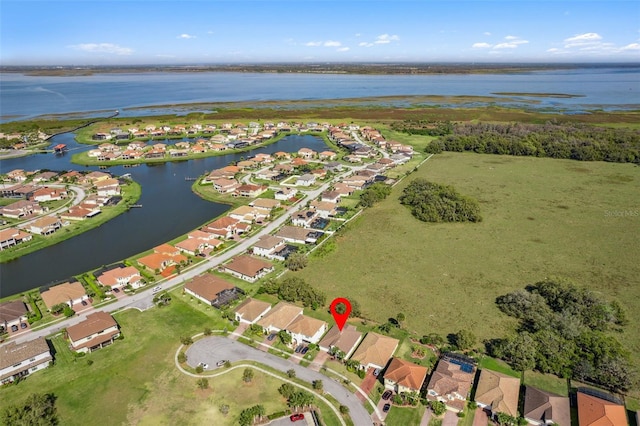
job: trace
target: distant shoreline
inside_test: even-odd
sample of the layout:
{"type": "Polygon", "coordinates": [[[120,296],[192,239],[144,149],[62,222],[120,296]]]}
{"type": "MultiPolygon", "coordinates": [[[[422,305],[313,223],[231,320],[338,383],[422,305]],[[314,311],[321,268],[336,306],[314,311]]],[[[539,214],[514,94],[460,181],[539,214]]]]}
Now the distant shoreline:
{"type": "Polygon", "coordinates": [[[116,73],[135,73],[158,72],[187,73],[214,72],[271,73],[349,74],[374,75],[422,75],[445,74],[489,74],[520,73],[537,71],[564,70],[583,68],[595,68],[624,67],[635,68],[640,67],[640,63],[501,63],[355,63],[284,63],[268,64],[253,63],[255,64],[168,65],[72,66],[0,66],[0,72],[13,73],[20,73],[30,76],[90,76],[95,74],[116,73]]]}

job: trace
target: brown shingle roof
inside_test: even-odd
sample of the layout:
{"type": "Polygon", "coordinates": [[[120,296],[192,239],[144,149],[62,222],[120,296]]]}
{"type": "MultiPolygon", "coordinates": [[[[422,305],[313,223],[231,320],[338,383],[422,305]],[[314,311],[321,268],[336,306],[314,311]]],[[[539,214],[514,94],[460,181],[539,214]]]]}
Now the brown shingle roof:
{"type": "Polygon", "coordinates": [[[85,320],[77,324],[67,328],[67,333],[70,339],[74,341],[77,341],[114,326],[118,326],[115,320],[109,313],[102,311],[98,311],[86,316],[85,320]]]}
{"type": "Polygon", "coordinates": [[[15,300],[0,304],[0,321],[1,323],[13,321],[21,317],[26,315],[27,311],[26,306],[22,300],[15,300]]]}
{"type": "Polygon", "coordinates": [[[64,303],[86,296],[86,292],[84,288],[78,281],[71,283],[66,283],[54,286],[41,293],[42,300],[49,309],[57,304],[64,303]]]}
{"type": "Polygon", "coordinates": [[[561,426],[571,426],[570,413],[570,409],[569,398],[546,392],[530,386],[526,386],[523,417],[534,420],[544,422],[553,422],[561,426]]]}
{"type": "Polygon", "coordinates": [[[427,374],[427,368],[398,358],[393,358],[384,375],[385,380],[389,380],[401,386],[406,387],[415,391],[420,391],[427,374]]]}
{"type": "Polygon", "coordinates": [[[319,345],[323,347],[330,347],[334,346],[346,354],[352,351],[361,338],[362,337],[362,333],[358,331],[355,326],[348,324],[347,323],[341,332],[337,326],[333,326],[327,333],[320,342],[319,345]]]}
{"type": "Polygon", "coordinates": [[[456,398],[455,393],[460,396],[466,398],[471,387],[475,373],[475,369],[471,372],[465,372],[461,370],[460,365],[449,362],[445,359],[441,359],[438,364],[429,381],[427,389],[435,391],[440,396],[445,397],[452,394],[453,399],[449,399],[446,403],[452,407],[460,410],[464,410],[465,401],[456,398]]]}
{"type": "MultiPolygon", "coordinates": [[[[14,341],[0,347],[0,370],[1,370],[32,358],[38,355],[49,351],[49,347],[44,337],[41,337],[33,340],[18,344],[14,341]]],[[[3,379],[9,377],[10,373],[2,376],[0,379],[3,379]]],[[[51,357],[48,358],[50,361],[51,357]]],[[[46,360],[40,361],[45,362],[46,360]]]]}
{"type": "Polygon", "coordinates": [[[212,302],[218,298],[218,294],[225,290],[232,290],[235,286],[223,279],[211,274],[205,274],[196,277],[186,283],[184,288],[212,302]]]}
{"type": "Polygon", "coordinates": [[[622,405],[613,403],[597,397],[589,395],[579,391],[577,394],[578,416],[580,426],[627,426],[628,424],[625,407],[622,405]]]}
{"type": "Polygon", "coordinates": [[[286,329],[288,325],[292,323],[298,315],[302,315],[302,308],[285,302],[280,302],[274,307],[261,319],[256,323],[264,328],[267,328],[271,326],[281,330],[286,329]]]}
{"type": "Polygon", "coordinates": [[[266,309],[271,307],[270,303],[251,298],[248,298],[235,309],[235,312],[242,316],[242,319],[251,322],[255,321],[266,309]]]}
{"type": "Polygon", "coordinates": [[[511,416],[518,417],[518,401],[519,395],[520,379],[497,372],[485,369],[481,371],[475,395],[475,401],[491,407],[492,412],[502,412],[511,416]]]}
{"type": "Polygon", "coordinates": [[[326,322],[310,317],[303,315],[299,315],[287,327],[287,330],[292,333],[299,334],[304,336],[311,337],[315,335],[320,329],[324,328],[326,331],[326,322]]]}
{"type": "Polygon", "coordinates": [[[284,243],[283,239],[275,236],[269,235],[264,235],[260,237],[259,241],[254,244],[254,247],[265,249],[270,249],[284,243]]]}
{"type": "Polygon", "coordinates": [[[229,263],[225,267],[230,270],[246,276],[253,277],[257,275],[263,269],[272,268],[272,264],[256,258],[246,255],[242,255],[235,258],[229,263]]]}
{"type": "Polygon", "coordinates": [[[396,339],[371,332],[369,332],[358,347],[350,359],[359,361],[361,365],[365,366],[371,364],[381,368],[384,367],[395,351],[399,343],[400,342],[396,339]]]}

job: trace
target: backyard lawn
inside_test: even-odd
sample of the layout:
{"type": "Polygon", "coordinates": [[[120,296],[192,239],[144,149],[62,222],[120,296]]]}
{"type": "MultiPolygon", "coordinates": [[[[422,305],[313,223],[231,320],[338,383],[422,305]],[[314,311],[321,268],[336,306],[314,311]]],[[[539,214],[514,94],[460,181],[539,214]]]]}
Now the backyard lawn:
{"type": "Polygon", "coordinates": [[[425,407],[421,404],[416,407],[402,407],[392,406],[385,420],[385,424],[388,426],[396,426],[419,425],[424,413],[425,407]]]}

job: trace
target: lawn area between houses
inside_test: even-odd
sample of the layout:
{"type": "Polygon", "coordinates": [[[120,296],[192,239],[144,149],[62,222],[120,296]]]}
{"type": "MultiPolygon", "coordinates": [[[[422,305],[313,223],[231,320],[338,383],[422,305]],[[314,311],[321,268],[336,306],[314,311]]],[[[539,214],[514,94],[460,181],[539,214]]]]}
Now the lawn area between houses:
{"type": "Polygon", "coordinates": [[[419,404],[417,407],[404,407],[392,406],[385,420],[385,424],[388,426],[396,426],[419,425],[425,410],[424,406],[419,404]]]}
{"type": "Polygon", "coordinates": [[[136,310],[129,310],[113,315],[121,327],[125,339],[116,341],[113,345],[81,358],[74,357],[66,347],[66,343],[60,338],[54,339],[56,365],[32,376],[15,386],[0,388],[0,410],[24,400],[29,394],[51,392],[57,396],[56,405],[62,425],[108,424],[135,424],[147,418],[161,420],[168,424],[188,424],[195,412],[201,409],[202,398],[196,387],[196,379],[183,375],[174,367],[174,355],[181,336],[187,336],[202,332],[204,328],[221,329],[226,324],[217,311],[206,313],[195,309],[175,296],[170,305],[162,308],[154,308],[143,313],[136,310]],[[95,361],[91,366],[87,364],[88,359],[95,361]]]}
{"type": "Polygon", "coordinates": [[[407,316],[403,327],[419,335],[435,332],[444,337],[461,329],[472,330],[479,340],[502,337],[515,331],[515,321],[500,312],[495,303],[496,297],[549,277],[563,277],[601,293],[606,299],[619,301],[625,308],[630,321],[624,332],[616,336],[634,356],[637,365],[640,345],[640,265],[637,261],[637,236],[640,230],[640,215],[617,215],[625,211],[637,212],[640,178],[635,165],[459,153],[444,153],[433,157],[393,189],[390,196],[355,219],[337,237],[336,249],[320,258],[314,258],[304,270],[296,274],[327,294],[327,300],[337,297],[353,298],[360,303],[365,317],[382,323],[402,311],[407,316]],[[404,187],[417,176],[454,187],[461,193],[479,200],[484,221],[474,224],[429,224],[418,221],[397,201],[404,187]]]}
{"type": "Polygon", "coordinates": [[[523,375],[523,385],[529,385],[548,392],[554,393],[561,396],[569,396],[569,385],[567,379],[563,379],[551,374],[544,374],[532,371],[526,371],[523,375]]]}

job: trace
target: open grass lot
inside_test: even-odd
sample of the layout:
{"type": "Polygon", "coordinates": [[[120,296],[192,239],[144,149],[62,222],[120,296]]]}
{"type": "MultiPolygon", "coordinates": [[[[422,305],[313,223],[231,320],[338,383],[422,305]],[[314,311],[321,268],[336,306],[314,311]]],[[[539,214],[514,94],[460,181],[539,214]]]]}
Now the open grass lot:
{"type": "Polygon", "coordinates": [[[169,307],[151,309],[143,313],[136,310],[129,310],[114,315],[121,327],[125,339],[116,341],[113,345],[82,358],[75,358],[68,350],[64,341],[60,337],[53,340],[57,353],[55,366],[33,375],[19,385],[0,388],[0,410],[11,404],[19,403],[33,392],[53,392],[58,398],[56,404],[62,425],[110,424],[135,424],[147,418],[152,419],[150,424],[188,424],[206,398],[197,391],[196,380],[180,373],[174,367],[173,358],[181,336],[199,333],[206,327],[214,329],[224,327],[218,311],[205,312],[194,309],[175,296],[169,307]],[[86,363],[88,359],[95,361],[91,366],[86,363]]]}
{"type": "Polygon", "coordinates": [[[569,392],[569,386],[567,379],[563,379],[553,375],[547,374],[542,374],[538,372],[530,371],[526,371],[523,376],[523,384],[535,387],[562,396],[568,396],[569,392]]]}
{"type": "Polygon", "coordinates": [[[335,297],[351,297],[359,301],[366,317],[382,322],[402,311],[406,316],[405,327],[419,335],[434,332],[444,336],[464,328],[473,330],[480,339],[504,336],[514,330],[515,322],[499,311],[494,303],[496,297],[548,277],[564,277],[602,293],[607,299],[617,299],[626,309],[631,324],[618,337],[638,361],[640,346],[640,283],[637,236],[640,230],[640,186],[639,168],[633,165],[473,154],[445,153],[433,157],[394,189],[389,197],[352,222],[338,238],[336,251],[316,260],[298,274],[315,287],[326,291],[328,301],[335,297]],[[484,221],[477,224],[426,224],[415,219],[398,201],[402,189],[415,177],[423,177],[440,183],[454,185],[459,192],[474,197],[480,201],[484,221]]]}
{"type": "Polygon", "coordinates": [[[392,406],[385,420],[385,424],[388,426],[396,426],[419,425],[424,413],[425,407],[421,404],[416,407],[402,407],[392,406]]]}

